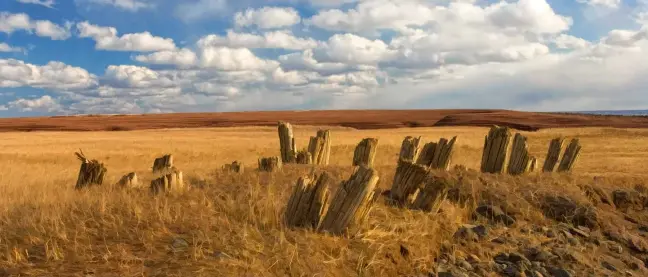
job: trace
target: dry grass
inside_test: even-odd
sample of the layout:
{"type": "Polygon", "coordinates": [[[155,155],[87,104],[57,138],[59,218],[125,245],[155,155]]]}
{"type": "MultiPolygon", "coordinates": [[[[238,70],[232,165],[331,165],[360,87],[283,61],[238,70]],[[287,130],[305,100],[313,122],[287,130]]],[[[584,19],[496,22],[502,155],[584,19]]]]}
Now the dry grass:
{"type": "MultiPolygon", "coordinates": [[[[24,276],[411,276],[431,270],[441,245],[450,239],[459,224],[468,222],[469,208],[444,203],[442,215],[432,216],[418,212],[397,210],[380,203],[370,214],[365,234],[347,238],[332,237],[301,230],[287,230],[281,222],[281,213],[292,187],[299,176],[308,172],[306,167],[286,166],[280,174],[255,173],[257,157],[279,155],[277,128],[185,129],[121,132],[65,133],[44,132],[0,134],[0,266],[9,274],[24,276]],[[153,197],[146,191],[124,191],[108,186],[82,191],[73,190],[80,164],[73,154],[80,147],[90,159],[98,159],[108,167],[106,184],[116,183],[122,175],[134,171],[146,185],[153,177],[149,170],[155,158],[167,153],[174,154],[175,164],[195,188],[183,195],[153,197]],[[243,161],[247,171],[240,176],[221,172],[220,167],[235,160],[243,161]],[[401,255],[401,245],[409,249],[409,255],[401,255]]],[[[528,134],[531,153],[539,157],[538,164],[542,165],[550,139],[558,135],[581,138],[583,150],[573,176],[487,177],[500,196],[520,210],[526,220],[538,224],[546,221],[530,199],[541,193],[562,193],[585,199],[574,184],[590,182],[593,176],[606,176],[606,186],[629,186],[645,180],[648,161],[648,130],[586,128],[582,129],[546,130],[528,134]]],[[[451,165],[462,164],[469,168],[478,169],[486,128],[465,128],[454,127],[363,131],[332,127],[331,165],[326,168],[338,182],[350,176],[353,148],[364,137],[379,137],[379,148],[375,164],[381,176],[380,186],[387,189],[391,184],[401,141],[406,135],[422,135],[425,142],[458,135],[457,149],[451,165]]],[[[295,126],[298,149],[307,146],[309,136],[314,135],[317,128],[295,126]]],[[[475,176],[471,181],[474,187],[482,186],[475,176]]],[[[476,250],[486,255],[488,247],[476,250]]]]}

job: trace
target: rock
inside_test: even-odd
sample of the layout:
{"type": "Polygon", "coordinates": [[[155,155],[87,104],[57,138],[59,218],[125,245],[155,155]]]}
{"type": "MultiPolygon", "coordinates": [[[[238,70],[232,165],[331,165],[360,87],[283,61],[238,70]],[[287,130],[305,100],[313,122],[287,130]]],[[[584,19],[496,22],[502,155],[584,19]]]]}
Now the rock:
{"type": "Polygon", "coordinates": [[[635,209],[639,210],[643,209],[643,202],[640,193],[633,191],[627,191],[619,189],[612,192],[613,201],[615,205],[618,209],[626,211],[630,209],[635,209]]]}
{"type": "Polygon", "coordinates": [[[540,272],[533,270],[526,270],[525,273],[526,277],[543,277],[543,276],[540,272]]]}
{"type": "Polygon", "coordinates": [[[176,252],[183,251],[184,251],[189,248],[189,243],[185,240],[181,238],[174,238],[172,241],[171,245],[172,251],[176,252]]]}
{"type": "Polygon", "coordinates": [[[524,256],[518,253],[514,252],[510,253],[509,252],[508,259],[509,261],[516,264],[523,264],[529,266],[531,265],[531,262],[524,256]]]}
{"type": "Polygon", "coordinates": [[[460,240],[473,242],[477,242],[479,239],[479,235],[474,232],[472,228],[466,225],[464,225],[457,230],[453,236],[456,240],[460,240]]]}
{"type": "Polygon", "coordinates": [[[555,238],[556,236],[556,234],[554,230],[549,230],[546,232],[546,236],[549,238],[555,238]]]}
{"type": "Polygon", "coordinates": [[[611,205],[612,203],[608,194],[604,192],[601,188],[587,185],[579,187],[583,190],[583,191],[587,197],[594,205],[598,205],[602,203],[604,204],[611,205]]]}
{"type": "Polygon", "coordinates": [[[567,270],[560,268],[551,268],[547,270],[552,276],[557,277],[571,277],[572,275],[567,270]]]}
{"type": "Polygon", "coordinates": [[[498,237],[490,241],[492,242],[500,244],[504,244],[506,243],[506,239],[502,237],[498,237]]]}
{"type": "Polygon", "coordinates": [[[603,267],[611,271],[615,272],[617,271],[616,267],[608,262],[607,261],[603,261],[601,264],[603,267]]]}
{"type": "Polygon", "coordinates": [[[541,205],[544,215],[549,218],[562,222],[585,226],[594,229],[599,227],[597,209],[593,206],[580,204],[569,198],[562,196],[554,196],[548,195],[543,198],[541,205]]]}
{"type": "Polygon", "coordinates": [[[496,263],[503,264],[507,263],[509,260],[509,255],[505,253],[498,253],[493,259],[496,263]]]}
{"type": "Polygon", "coordinates": [[[402,257],[406,258],[408,257],[410,252],[405,246],[401,245],[400,246],[400,253],[402,257]]]}
{"type": "Polygon", "coordinates": [[[582,226],[577,227],[579,228],[570,227],[569,230],[572,234],[581,236],[582,237],[589,238],[590,236],[590,229],[586,227],[582,226]]]}
{"type": "Polygon", "coordinates": [[[522,277],[524,273],[518,268],[514,266],[512,266],[505,268],[502,273],[504,274],[503,275],[511,277],[522,277]]]}
{"type": "Polygon", "coordinates": [[[480,263],[482,262],[480,258],[477,256],[473,254],[470,254],[468,258],[468,261],[472,263],[480,263]]]}
{"type": "Polygon", "coordinates": [[[477,208],[475,212],[480,215],[496,223],[502,223],[509,226],[515,223],[515,218],[504,213],[500,207],[491,205],[482,205],[477,208]]]}
{"type": "Polygon", "coordinates": [[[543,262],[547,262],[555,258],[557,256],[548,251],[544,250],[540,250],[532,256],[532,260],[534,261],[543,262]]]}
{"type": "Polygon", "coordinates": [[[457,264],[457,265],[467,271],[473,271],[474,269],[472,265],[468,262],[466,260],[460,259],[457,264]]]}
{"type": "Polygon", "coordinates": [[[641,225],[643,226],[639,226],[638,229],[639,231],[644,232],[648,232],[648,226],[647,226],[641,225]]]}
{"type": "Polygon", "coordinates": [[[628,247],[638,252],[643,253],[648,253],[648,244],[644,239],[637,236],[631,234],[627,234],[626,237],[628,247]]]}
{"type": "Polygon", "coordinates": [[[486,226],[482,225],[475,226],[477,227],[472,228],[472,231],[477,234],[480,238],[483,238],[487,236],[488,234],[488,230],[486,226]]]}

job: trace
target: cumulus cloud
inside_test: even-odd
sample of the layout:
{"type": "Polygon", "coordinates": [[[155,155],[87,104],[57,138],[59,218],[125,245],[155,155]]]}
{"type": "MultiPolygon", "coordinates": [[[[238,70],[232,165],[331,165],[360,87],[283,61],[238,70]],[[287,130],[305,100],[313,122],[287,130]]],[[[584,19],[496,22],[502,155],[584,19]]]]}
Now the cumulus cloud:
{"type": "Polygon", "coordinates": [[[227,7],[227,0],[188,0],[190,1],[185,1],[177,6],[175,9],[175,16],[186,22],[190,22],[200,20],[214,15],[219,14],[225,11],[227,7]]]}
{"type": "Polygon", "coordinates": [[[30,33],[34,33],[38,36],[44,37],[48,37],[54,40],[65,40],[71,36],[70,32],[71,24],[67,22],[65,26],[61,26],[46,20],[32,20],[28,15],[23,13],[13,14],[6,12],[0,12],[0,31],[11,35],[13,32],[22,30],[30,33]]]}
{"type": "Polygon", "coordinates": [[[154,51],[175,50],[176,46],[173,40],[169,38],[165,38],[154,36],[149,32],[135,33],[125,34],[119,37],[116,28],[112,27],[105,27],[91,24],[86,21],[75,24],[79,32],[77,36],[84,38],[90,38],[94,39],[96,43],[95,48],[100,50],[123,51],[150,52],[154,51]]]}
{"type": "Polygon", "coordinates": [[[617,8],[621,5],[621,0],[576,0],[577,2],[582,3],[593,6],[598,6],[616,9],[617,8]]]}
{"type": "Polygon", "coordinates": [[[24,4],[34,4],[43,6],[49,8],[54,8],[52,7],[56,4],[54,0],[15,0],[17,1],[24,4]]]}
{"type": "Polygon", "coordinates": [[[24,112],[29,111],[57,112],[61,110],[61,107],[59,103],[49,95],[45,95],[38,98],[28,99],[20,98],[15,100],[8,103],[7,107],[10,109],[17,109],[24,112]]]}
{"type": "Polygon", "coordinates": [[[295,50],[301,50],[314,48],[318,45],[317,41],[311,38],[300,38],[296,37],[289,31],[284,30],[276,31],[266,32],[261,35],[246,33],[239,33],[232,30],[228,30],[226,36],[214,35],[214,34],[205,36],[200,39],[197,44],[202,47],[213,46],[221,46],[243,48],[269,48],[295,50]]]}
{"type": "Polygon", "coordinates": [[[184,49],[172,50],[168,50],[156,52],[146,55],[139,55],[134,58],[135,60],[143,63],[159,65],[174,65],[180,68],[189,68],[195,65],[198,60],[197,56],[193,51],[189,49],[183,48],[184,49]]]}
{"type": "Polygon", "coordinates": [[[247,48],[212,47],[203,47],[200,51],[200,66],[207,68],[212,68],[220,70],[229,71],[261,70],[265,70],[273,68],[277,66],[276,62],[264,60],[259,58],[247,48]]]}
{"type": "Polygon", "coordinates": [[[9,45],[6,43],[0,43],[0,52],[23,52],[27,51],[25,49],[21,47],[17,47],[9,45]]]}
{"type": "MultiPolygon", "coordinates": [[[[145,0],[75,0],[79,4],[87,4],[103,6],[112,6],[125,11],[136,12],[143,9],[147,9],[155,7],[155,5],[145,0]]],[[[34,0],[27,0],[32,1],[34,0]]]]}
{"type": "Polygon", "coordinates": [[[248,9],[243,12],[236,13],[234,17],[234,22],[236,26],[241,27],[255,26],[261,29],[269,29],[285,27],[294,25],[300,22],[301,18],[296,10],[292,8],[268,7],[264,7],[260,9],[248,9]]]}
{"type": "Polygon", "coordinates": [[[89,88],[97,84],[96,77],[84,69],[72,66],[56,61],[52,61],[42,66],[26,63],[22,61],[13,59],[0,59],[0,87],[16,87],[27,86],[50,89],[82,89],[89,88]]]}

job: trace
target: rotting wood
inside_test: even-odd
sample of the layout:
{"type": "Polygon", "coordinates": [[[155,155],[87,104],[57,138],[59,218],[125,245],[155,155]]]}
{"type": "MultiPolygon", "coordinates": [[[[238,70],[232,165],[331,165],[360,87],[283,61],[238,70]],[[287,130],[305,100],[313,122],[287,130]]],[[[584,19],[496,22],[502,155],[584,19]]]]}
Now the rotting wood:
{"type": "Polygon", "coordinates": [[[91,186],[96,185],[102,185],[104,180],[105,175],[107,171],[103,163],[96,160],[88,160],[80,149],[80,152],[75,152],[75,154],[81,162],[81,164],[75,188],[80,189],[91,186]]]}
{"type": "Polygon", "coordinates": [[[183,178],[183,173],[175,168],[172,168],[171,172],[151,181],[150,188],[151,192],[156,195],[162,193],[170,194],[175,193],[181,192],[186,189],[186,187],[183,178]]]}
{"type": "Polygon", "coordinates": [[[296,162],[296,147],[295,142],[292,125],[286,122],[279,122],[278,127],[279,141],[280,145],[281,159],[282,163],[287,164],[296,162]]]}
{"type": "Polygon", "coordinates": [[[571,141],[565,151],[562,159],[558,167],[558,172],[570,172],[573,168],[580,155],[581,148],[582,148],[580,144],[579,139],[575,138],[571,140],[571,141]]]}
{"type": "Polygon", "coordinates": [[[439,177],[435,176],[431,176],[426,179],[425,185],[420,190],[415,199],[409,208],[416,210],[420,210],[432,213],[436,213],[439,211],[441,203],[446,199],[449,190],[452,186],[447,178],[439,177]]]}
{"type": "Polygon", "coordinates": [[[135,172],[131,172],[121,177],[120,179],[117,183],[118,186],[125,188],[132,188],[139,187],[140,183],[136,173],[135,172]]]}
{"type": "Polygon", "coordinates": [[[288,201],[284,215],[284,222],[289,227],[295,227],[310,228],[316,230],[319,226],[325,213],[329,203],[329,190],[328,185],[330,178],[328,174],[324,172],[318,176],[307,176],[299,178],[288,201]]]}
{"type": "Polygon", "coordinates": [[[419,155],[416,163],[421,165],[430,166],[434,157],[434,155],[436,151],[437,146],[437,142],[429,142],[424,145],[419,155]]]}
{"type": "Polygon", "coordinates": [[[296,158],[296,163],[299,164],[311,164],[313,163],[313,159],[311,153],[306,150],[302,150],[298,152],[296,158]]]}
{"type": "Polygon", "coordinates": [[[433,169],[448,170],[451,161],[453,156],[454,150],[454,145],[456,144],[457,138],[455,135],[453,138],[449,140],[445,138],[440,138],[439,142],[432,142],[425,144],[418,158],[416,163],[418,164],[427,166],[433,169]]]}
{"type": "Polygon", "coordinates": [[[223,169],[230,172],[239,173],[243,173],[244,171],[244,164],[238,161],[234,161],[230,164],[225,164],[223,167],[223,169]]]}
{"type": "Polygon", "coordinates": [[[493,126],[486,137],[485,137],[483,153],[482,152],[481,172],[488,173],[502,173],[506,168],[508,156],[508,147],[510,143],[511,133],[508,127],[493,126]]]}
{"type": "Polygon", "coordinates": [[[282,166],[283,165],[281,160],[280,157],[275,156],[273,157],[267,157],[259,158],[258,163],[258,167],[259,171],[272,172],[276,171],[281,170],[282,166]]]}
{"type": "Polygon", "coordinates": [[[428,171],[426,167],[422,165],[415,164],[409,161],[399,160],[390,191],[390,199],[396,206],[403,207],[407,204],[410,198],[421,186],[421,185],[425,180],[428,174],[428,171]]]}
{"type": "Polygon", "coordinates": [[[162,173],[164,174],[170,171],[173,166],[173,155],[169,154],[167,154],[163,156],[155,159],[153,165],[152,169],[153,173],[162,173]]]}
{"type": "Polygon", "coordinates": [[[519,133],[516,133],[514,137],[513,142],[510,153],[509,163],[508,165],[507,172],[512,175],[518,175],[526,173],[530,171],[535,168],[536,158],[531,156],[528,151],[527,138],[519,133]]]}
{"type": "Polygon", "coordinates": [[[375,157],[377,150],[378,143],[378,139],[374,138],[365,138],[356,146],[354,153],[353,162],[353,166],[357,166],[364,165],[368,167],[372,167],[374,162],[375,157]]]}
{"type": "Polygon", "coordinates": [[[348,180],[342,182],[334,195],[320,226],[319,231],[326,232],[336,235],[340,235],[360,227],[377,198],[376,186],[379,180],[378,174],[374,169],[370,168],[365,165],[360,165],[348,180]]]}
{"type": "Polygon", "coordinates": [[[399,160],[409,161],[412,162],[416,161],[421,151],[420,144],[421,137],[416,137],[408,136],[404,138],[402,143],[400,152],[399,156],[399,160]]]}
{"type": "Polygon", "coordinates": [[[556,169],[564,143],[564,138],[559,137],[553,139],[550,143],[546,158],[543,167],[543,172],[552,172],[556,169]]]}
{"type": "Polygon", "coordinates": [[[312,159],[312,164],[319,165],[329,165],[330,156],[331,138],[329,130],[318,130],[316,136],[311,137],[309,142],[308,151],[311,155],[312,159]]]}

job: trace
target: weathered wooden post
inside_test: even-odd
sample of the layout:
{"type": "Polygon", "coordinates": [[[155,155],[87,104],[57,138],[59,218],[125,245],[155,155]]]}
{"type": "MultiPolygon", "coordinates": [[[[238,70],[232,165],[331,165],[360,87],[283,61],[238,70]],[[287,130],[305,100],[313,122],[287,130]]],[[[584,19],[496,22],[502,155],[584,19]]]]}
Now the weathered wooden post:
{"type": "Polygon", "coordinates": [[[426,211],[426,212],[437,213],[439,209],[441,204],[446,198],[448,194],[449,189],[451,188],[451,184],[444,178],[432,176],[426,180],[426,182],[424,187],[419,191],[416,198],[413,202],[410,208],[412,209],[426,211]]]}
{"type": "Polygon", "coordinates": [[[225,164],[222,168],[226,171],[237,173],[243,173],[244,171],[244,164],[238,161],[234,161],[230,164],[225,164]]]}
{"type": "Polygon", "coordinates": [[[580,155],[581,146],[579,140],[580,139],[575,138],[571,140],[571,141],[566,150],[560,163],[557,172],[567,172],[572,171],[573,167],[580,155]]]}
{"type": "Polygon", "coordinates": [[[421,149],[419,145],[421,137],[416,137],[408,136],[404,138],[402,143],[400,152],[399,156],[399,160],[409,161],[412,162],[416,161],[419,155],[421,149]]]}
{"type": "Polygon", "coordinates": [[[365,165],[360,165],[355,172],[348,180],[341,183],[334,196],[321,223],[319,230],[337,235],[347,232],[351,229],[358,227],[365,219],[372,206],[377,199],[376,186],[379,180],[379,176],[375,170],[370,168],[365,165]]]}
{"type": "Polygon", "coordinates": [[[135,172],[131,172],[121,177],[117,184],[119,186],[125,188],[134,188],[140,186],[140,182],[139,181],[136,173],[135,172]]]}
{"type": "Polygon", "coordinates": [[[309,142],[308,151],[311,155],[312,159],[312,164],[319,165],[328,165],[330,157],[331,138],[329,130],[319,130],[316,135],[311,137],[309,142]]]}
{"type": "Polygon", "coordinates": [[[74,153],[81,162],[81,164],[78,176],[77,182],[75,186],[76,189],[81,189],[89,186],[96,185],[102,185],[107,170],[103,164],[96,160],[90,160],[86,158],[82,151],[74,153]]]}
{"type": "Polygon", "coordinates": [[[493,126],[490,130],[488,135],[485,138],[484,146],[481,165],[481,172],[488,173],[502,173],[506,169],[508,148],[510,141],[511,133],[508,127],[493,126]]]}
{"type": "Polygon", "coordinates": [[[553,172],[555,169],[560,157],[562,150],[564,142],[564,138],[559,137],[553,139],[550,143],[546,158],[543,167],[543,172],[553,172]]]}
{"type": "Polygon", "coordinates": [[[535,157],[530,156],[528,149],[527,141],[526,137],[518,133],[514,137],[512,146],[510,154],[510,158],[508,166],[508,173],[512,175],[518,175],[526,173],[532,170],[532,166],[535,167],[535,157]]]}
{"type": "Polygon", "coordinates": [[[396,206],[403,207],[410,203],[410,197],[417,191],[428,175],[428,171],[426,167],[422,165],[415,164],[409,161],[399,160],[398,164],[391,188],[390,193],[390,198],[396,206]]]}
{"type": "Polygon", "coordinates": [[[300,177],[297,182],[289,199],[284,214],[284,220],[287,226],[292,227],[312,228],[316,231],[320,224],[329,203],[329,194],[328,183],[330,179],[327,173],[323,173],[314,179],[310,177],[300,177]]]}
{"type": "Polygon", "coordinates": [[[375,156],[377,151],[378,139],[374,138],[365,138],[356,146],[354,153],[353,161],[353,165],[356,166],[364,165],[368,167],[372,167],[374,162],[375,156]]]}
{"type": "Polygon", "coordinates": [[[152,169],[153,173],[165,173],[169,171],[173,168],[173,155],[169,154],[167,154],[163,156],[155,159],[153,165],[152,169]]]}
{"type": "Polygon", "coordinates": [[[275,156],[276,157],[267,157],[259,158],[258,163],[259,172],[260,171],[272,172],[276,171],[281,170],[282,166],[282,162],[280,158],[275,156]]]}
{"type": "Polygon", "coordinates": [[[183,178],[183,173],[177,169],[173,168],[171,172],[151,181],[150,188],[151,192],[154,194],[166,193],[167,194],[177,193],[183,191],[186,187],[183,178]]]}
{"type": "Polygon", "coordinates": [[[305,164],[309,165],[314,163],[313,162],[312,154],[306,150],[302,150],[302,151],[297,152],[296,161],[297,164],[305,164]]]}
{"type": "Polygon", "coordinates": [[[279,142],[280,143],[281,161],[285,164],[294,163],[296,159],[296,148],[295,141],[293,133],[292,124],[285,122],[279,122],[278,126],[279,142]]]}
{"type": "Polygon", "coordinates": [[[456,136],[449,140],[445,138],[440,138],[439,142],[432,142],[425,144],[418,158],[417,163],[418,164],[427,166],[433,169],[437,169],[448,170],[453,154],[454,146],[456,142],[457,138],[456,136]]]}

